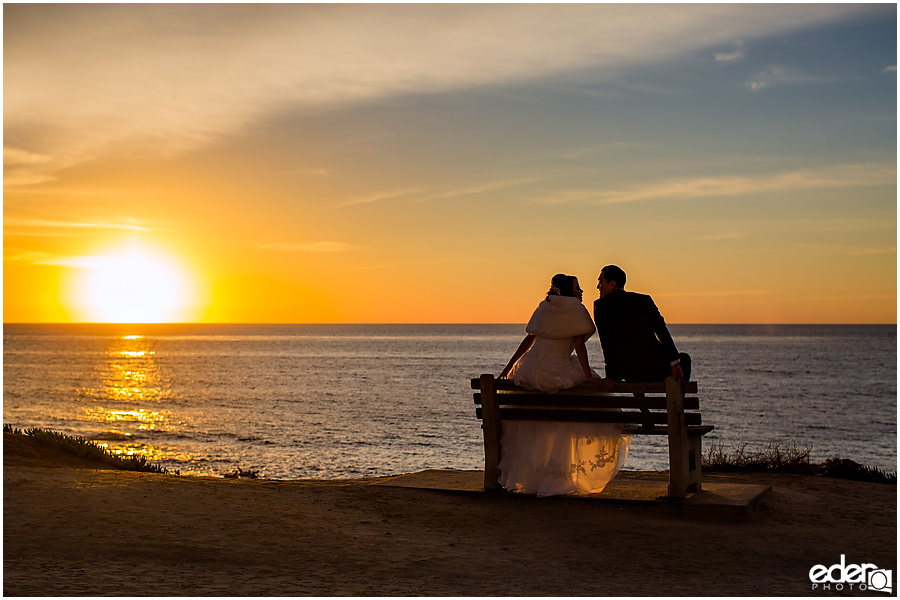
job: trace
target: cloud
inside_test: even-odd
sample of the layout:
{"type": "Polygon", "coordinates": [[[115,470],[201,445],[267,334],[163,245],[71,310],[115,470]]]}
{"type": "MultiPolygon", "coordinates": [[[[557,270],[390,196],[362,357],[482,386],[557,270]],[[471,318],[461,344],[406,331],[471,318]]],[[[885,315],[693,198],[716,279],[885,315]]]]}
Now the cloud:
{"type": "Polygon", "coordinates": [[[896,254],[897,250],[896,245],[891,247],[859,247],[850,249],[846,252],[850,255],[857,256],[884,254],[896,254]]]}
{"type": "Polygon", "coordinates": [[[828,83],[839,81],[839,78],[827,76],[816,76],[803,74],[796,70],[781,66],[770,66],[770,67],[754,76],[750,81],[744,83],[750,90],[756,92],[775,84],[801,84],[828,83]]]}
{"type": "MultiPolygon", "coordinates": [[[[131,223],[95,222],[85,222],[31,219],[4,218],[4,228],[8,234],[10,229],[21,228],[58,229],[109,229],[139,231],[147,232],[156,230],[157,229],[131,223]]],[[[53,235],[53,233],[46,233],[46,235],[53,235]]]]}
{"type": "Polygon", "coordinates": [[[95,269],[100,268],[104,265],[116,259],[112,257],[92,256],[76,256],[74,257],[50,258],[35,261],[35,264],[40,264],[56,266],[64,266],[72,268],[87,269],[95,269]]]}
{"type": "Polygon", "coordinates": [[[796,243],[795,247],[797,251],[802,252],[811,256],[821,257],[828,256],[867,256],[889,254],[896,254],[897,250],[896,245],[879,247],[869,246],[851,246],[839,244],[812,244],[796,243]]]}
{"type": "Polygon", "coordinates": [[[326,176],[330,175],[330,170],[323,168],[307,168],[305,169],[296,169],[290,172],[293,174],[300,175],[305,177],[310,176],[326,176]]]}
{"type": "Polygon", "coordinates": [[[52,166],[54,157],[9,146],[4,146],[3,150],[4,180],[4,185],[30,185],[52,180],[53,176],[47,175],[46,170],[55,170],[59,165],[52,166]]]}
{"type": "Polygon", "coordinates": [[[370,203],[402,197],[407,195],[424,191],[424,188],[409,188],[376,193],[365,196],[354,198],[334,204],[336,208],[354,205],[370,203]]]}
{"type": "Polygon", "coordinates": [[[422,188],[413,188],[385,191],[361,197],[354,198],[335,204],[336,208],[400,198],[406,196],[419,202],[425,202],[467,195],[477,194],[499,189],[531,183],[541,180],[536,178],[527,178],[523,179],[506,180],[476,184],[468,187],[437,192],[422,188]],[[416,194],[424,194],[417,197],[416,194]]]}
{"type": "Polygon", "coordinates": [[[734,51],[727,53],[714,53],[714,57],[717,62],[729,63],[737,61],[744,57],[743,41],[737,41],[737,47],[734,51]]]}
{"type": "Polygon", "coordinates": [[[259,246],[264,249],[271,250],[293,252],[310,252],[312,253],[348,251],[362,249],[362,247],[345,243],[322,241],[324,242],[300,243],[272,243],[259,246]]]}
{"type": "Polygon", "coordinates": [[[693,292],[656,292],[652,295],[663,297],[691,297],[724,296],[754,296],[775,294],[775,290],[730,290],[728,291],[715,291],[693,292]]]}
{"type": "Polygon", "coordinates": [[[55,259],[54,255],[44,252],[33,251],[11,248],[4,246],[4,256],[2,260],[12,262],[26,262],[34,264],[54,264],[51,262],[55,259]]]}
{"type": "Polygon", "coordinates": [[[846,303],[848,305],[853,305],[854,302],[870,300],[896,299],[897,295],[883,294],[871,294],[867,295],[855,295],[833,296],[795,296],[782,298],[781,301],[788,302],[805,302],[803,303],[830,301],[846,303]]]}
{"type": "Polygon", "coordinates": [[[433,194],[420,198],[419,201],[428,201],[473,194],[483,193],[488,191],[532,183],[542,180],[538,178],[521,179],[484,183],[460,189],[451,190],[433,194]]]}
{"type": "Polygon", "coordinates": [[[3,151],[3,163],[5,166],[10,165],[24,165],[43,164],[51,161],[52,157],[46,155],[29,152],[21,149],[4,146],[3,151]]]}
{"type": "Polygon", "coordinates": [[[560,158],[569,160],[573,160],[592,155],[616,151],[625,151],[643,148],[647,148],[650,144],[635,142],[604,142],[581,147],[558,151],[550,154],[555,158],[560,158]]]}
{"type": "Polygon", "coordinates": [[[587,201],[603,204],[656,200],[681,200],[706,197],[727,196],[738,196],[760,193],[767,193],[831,187],[896,185],[897,175],[895,164],[883,163],[836,165],[812,169],[768,174],[753,177],[739,176],[714,176],[677,178],[614,190],[565,190],[552,196],[541,198],[542,202],[555,203],[577,201],[587,201]]]}
{"type": "Polygon", "coordinates": [[[597,80],[610,79],[630,67],[664,63],[732,40],[776,35],[861,14],[881,14],[889,9],[875,5],[736,5],[520,4],[479,5],[451,4],[352,5],[306,4],[125,4],[8,4],[4,6],[4,136],[8,143],[28,155],[48,156],[52,159],[6,175],[6,185],[43,181],[55,171],[105,153],[125,149],[174,154],[196,149],[282,112],[326,110],[400,95],[428,94],[557,78],[589,67],[597,80]]]}
{"type": "Polygon", "coordinates": [[[891,73],[895,73],[896,75],[897,68],[896,64],[892,66],[890,66],[883,68],[881,72],[882,74],[891,73]]]}
{"type": "Polygon", "coordinates": [[[738,232],[724,232],[717,234],[696,238],[695,237],[695,241],[716,241],[737,239],[744,238],[745,234],[738,232]]]}

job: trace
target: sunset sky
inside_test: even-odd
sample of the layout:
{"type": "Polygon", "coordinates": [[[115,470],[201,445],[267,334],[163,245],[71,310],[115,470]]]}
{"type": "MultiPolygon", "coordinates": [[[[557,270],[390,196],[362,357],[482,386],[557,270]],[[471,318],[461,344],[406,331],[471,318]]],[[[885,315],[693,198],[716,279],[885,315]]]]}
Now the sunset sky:
{"type": "Polygon", "coordinates": [[[590,306],[601,267],[614,262],[629,274],[627,289],[652,294],[669,323],[895,323],[897,311],[897,17],[895,4],[481,5],[4,4],[4,322],[127,320],[302,323],[524,323],[559,271],[578,276],[590,306]]]}

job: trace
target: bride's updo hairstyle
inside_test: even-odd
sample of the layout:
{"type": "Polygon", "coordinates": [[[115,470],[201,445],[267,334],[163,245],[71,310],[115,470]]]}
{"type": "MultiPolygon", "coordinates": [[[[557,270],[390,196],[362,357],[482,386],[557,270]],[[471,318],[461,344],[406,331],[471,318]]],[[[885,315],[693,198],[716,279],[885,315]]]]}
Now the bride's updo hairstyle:
{"type": "Polygon", "coordinates": [[[574,290],[577,277],[563,274],[556,274],[551,281],[551,287],[547,294],[550,296],[563,296],[574,297],[574,290]]]}

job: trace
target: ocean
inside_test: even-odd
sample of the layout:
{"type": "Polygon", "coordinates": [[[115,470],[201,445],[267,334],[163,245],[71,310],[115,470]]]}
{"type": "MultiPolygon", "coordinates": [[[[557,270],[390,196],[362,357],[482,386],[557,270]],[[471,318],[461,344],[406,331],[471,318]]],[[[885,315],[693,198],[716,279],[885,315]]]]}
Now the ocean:
{"type": "MultiPolygon", "coordinates": [[[[524,336],[523,325],[191,325],[5,324],[3,334],[3,423],[18,428],[39,427],[94,440],[116,452],[143,455],[156,464],[182,473],[221,476],[241,468],[272,479],[332,479],[388,475],[430,469],[477,469],[483,467],[482,432],[475,417],[470,379],[484,373],[499,373],[524,336]]],[[[897,333],[895,325],[670,325],[678,348],[691,354],[704,420],[716,429],[704,438],[704,450],[713,443],[754,452],[770,445],[811,447],[811,461],[842,457],[890,471],[897,469],[897,333]]],[[[625,470],[662,470],[667,468],[666,438],[638,435],[632,444],[625,470]]],[[[601,374],[604,360],[595,336],[587,342],[592,366],[601,374]]]]}

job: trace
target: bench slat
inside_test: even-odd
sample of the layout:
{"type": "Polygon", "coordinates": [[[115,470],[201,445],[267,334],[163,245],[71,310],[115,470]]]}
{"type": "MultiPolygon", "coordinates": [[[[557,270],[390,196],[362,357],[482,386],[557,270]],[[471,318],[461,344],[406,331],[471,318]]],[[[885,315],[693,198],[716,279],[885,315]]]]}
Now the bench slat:
{"type": "MultiPolygon", "coordinates": [[[[667,426],[651,425],[636,427],[626,425],[623,429],[623,434],[646,435],[661,435],[668,436],[669,432],[667,426]]],[[[688,436],[702,436],[716,429],[713,425],[700,425],[698,426],[687,426],[687,432],[688,436]]]]}
{"type": "MultiPolygon", "coordinates": [[[[500,407],[500,421],[517,420],[607,423],[664,424],[669,420],[666,412],[609,411],[599,410],[522,408],[500,407]]],[[[686,425],[702,425],[700,413],[684,413],[686,425]]],[[[480,419],[484,417],[480,406],[476,411],[476,417],[480,419]]]]}
{"type": "MultiPolygon", "coordinates": [[[[611,393],[653,393],[666,394],[666,382],[639,383],[617,382],[614,389],[611,393]]],[[[570,395],[593,394],[607,394],[600,385],[592,382],[586,382],[565,390],[566,394],[570,395]]],[[[517,391],[526,392],[533,391],[515,385],[513,381],[506,379],[495,380],[496,391],[517,391]]],[[[690,393],[694,394],[698,393],[697,382],[682,382],[682,389],[685,394],[690,393]]],[[[470,384],[472,389],[480,389],[480,382],[479,378],[472,378],[470,384]]]]}
{"type": "MultiPolygon", "coordinates": [[[[606,396],[577,396],[562,394],[520,393],[522,394],[499,394],[497,397],[500,405],[534,406],[569,406],[579,408],[623,408],[667,410],[666,397],[606,396]]],[[[699,397],[684,397],[684,410],[699,410],[699,397]]],[[[481,392],[476,392],[473,396],[475,404],[481,404],[481,392]]]]}

